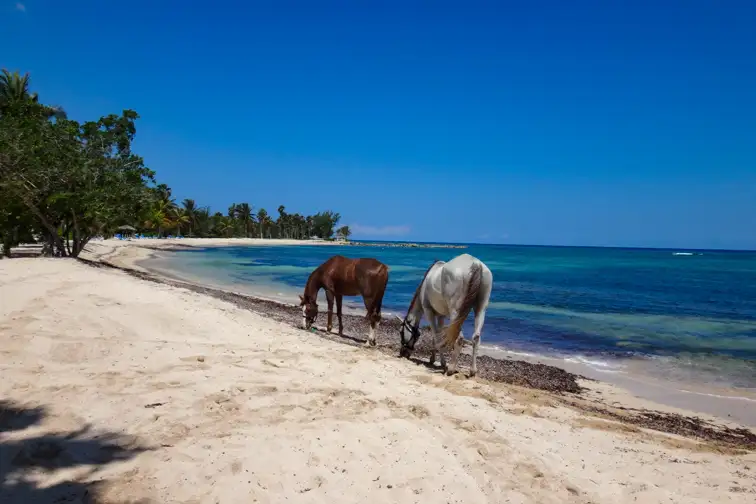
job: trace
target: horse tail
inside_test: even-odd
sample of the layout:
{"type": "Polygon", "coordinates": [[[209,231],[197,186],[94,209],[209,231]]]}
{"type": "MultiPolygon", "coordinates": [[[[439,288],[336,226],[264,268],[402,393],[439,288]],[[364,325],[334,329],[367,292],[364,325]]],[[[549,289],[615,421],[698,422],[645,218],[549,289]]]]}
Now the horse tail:
{"type": "Polygon", "coordinates": [[[466,293],[456,318],[452,321],[446,329],[443,340],[445,348],[452,348],[458,337],[464,323],[478,297],[480,287],[482,279],[482,266],[480,262],[476,261],[470,266],[470,278],[467,285],[466,293]]]}

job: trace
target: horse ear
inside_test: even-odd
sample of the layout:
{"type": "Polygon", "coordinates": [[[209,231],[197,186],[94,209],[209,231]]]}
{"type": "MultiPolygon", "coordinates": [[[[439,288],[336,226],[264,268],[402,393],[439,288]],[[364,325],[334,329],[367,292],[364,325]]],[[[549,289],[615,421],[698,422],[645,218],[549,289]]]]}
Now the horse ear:
{"type": "Polygon", "coordinates": [[[300,306],[305,304],[305,300],[303,296],[301,295],[299,295],[300,302],[300,306]]]}

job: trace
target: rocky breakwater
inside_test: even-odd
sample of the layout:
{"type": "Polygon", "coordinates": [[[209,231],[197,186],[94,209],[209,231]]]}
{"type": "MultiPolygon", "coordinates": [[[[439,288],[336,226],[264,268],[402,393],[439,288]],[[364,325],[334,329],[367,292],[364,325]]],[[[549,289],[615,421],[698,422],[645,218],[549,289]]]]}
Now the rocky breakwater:
{"type": "Polygon", "coordinates": [[[345,245],[354,246],[382,247],[401,248],[434,248],[457,249],[463,249],[467,248],[467,245],[450,244],[415,243],[409,242],[386,242],[388,243],[374,242],[349,241],[344,243],[345,245]]]}

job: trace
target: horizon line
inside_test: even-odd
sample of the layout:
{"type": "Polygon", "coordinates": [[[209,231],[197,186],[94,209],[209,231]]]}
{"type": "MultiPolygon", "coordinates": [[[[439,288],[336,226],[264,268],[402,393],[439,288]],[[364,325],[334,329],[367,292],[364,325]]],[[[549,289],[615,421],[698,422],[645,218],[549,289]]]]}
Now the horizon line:
{"type": "Polygon", "coordinates": [[[470,245],[493,246],[532,247],[555,248],[595,248],[608,249],[641,250],[680,251],[711,252],[756,252],[756,249],[711,248],[683,247],[664,247],[630,246],[598,245],[571,245],[549,244],[506,243],[480,242],[445,241],[441,240],[425,241],[419,240],[397,240],[375,239],[360,239],[356,238],[349,241],[362,242],[404,243],[451,245],[470,245]]]}

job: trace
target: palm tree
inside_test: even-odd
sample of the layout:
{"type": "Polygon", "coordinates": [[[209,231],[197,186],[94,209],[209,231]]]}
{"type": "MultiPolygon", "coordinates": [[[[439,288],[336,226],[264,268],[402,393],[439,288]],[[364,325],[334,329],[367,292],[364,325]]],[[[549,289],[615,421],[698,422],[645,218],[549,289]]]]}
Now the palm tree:
{"type": "Polygon", "coordinates": [[[292,216],[290,216],[291,220],[291,225],[294,232],[294,237],[297,239],[304,239],[306,232],[306,225],[305,218],[301,214],[297,213],[292,216]]]}
{"type": "Polygon", "coordinates": [[[265,225],[268,230],[268,238],[271,239],[272,237],[271,229],[275,223],[270,216],[266,216],[265,221],[265,225]]]}
{"type": "Polygon", "coordinates": [[[12,73],[8,70],[3,68],[0,74],[0,104],[4,106],[9,105],[14,102],[30,100],[38,104],[38,97],[37,93],[30,93],[29,89],[30,79],[29,72],[22,76],[16,71],[12,73]]]}
{"type": "Polygon", "coordinates": [[[154,200],[148,214],[145,226],[157,230],[158,236],[162,234],[163,228],[171,228],[173,225],[171,218],[177,208],[175,201],[171,197],[171,190],[165,184],[160,184],[154,190],[154,200]]]}
{"type": "Polygon", "coordinates": [[[279,217],[276,222],[277,227],[279,232],[279,238],[288,238],[287,231],[287,226],[288,216],[285,211],[285,206],[281,204],[278,208],[279,217]]]}
{"type": "Polygon", "coordinates": [[[252,213],[252,207],[247,203],[243,203],[236,205],[236,216],[243,225],[244,227],[246,237],[249,238],[250,230],[250,224],[254,222],[254,217],[252,213]]]}
{"type": "MultiPolygon", "coordinates": [[[[0,112],[7,110],[17,104],[29,101],[33,103],[39,103],[38,93],[30,92],[30,76],[28,72],[22,76],[16,71],[12,73],[8,70],[4,68],[0,72],[0,112]]],[[[65,119],[66,115],[65,111],[60,107],[56,106],[50,107],[45,105],[44,112],[48,118],[65,119]]]]}
{"type": "Polygon", "coordinates": [[[227,216],[223,216],[221,215],[218,221],[217,231],[226,237],[231,237],[234,231],[235,227],[233,219],[227,216]]]}
{"type": "Polygon", "coordinates": [[[177,229],[177,236],[181,236],[181,229],[182,225],[191,223],[189,216],[184,208],[174,207],[171,212],[172,223],[177,229]]]}
{"type": "Polygon", "coordinates": [[[219,212],[215,212],[210,219],[211,228],[209,233],[215,236],[221,236],[225,231],[224,224],[226,220],[226,216],[219,212]],[[224,227],[223,231],[220,230],[224,227]]]}
{"type": "Polygon", "coordinates": [[[198,212],[195,200],[191,199],[184,199],[182,203],[183,208],[186,215],[189,219],[189,236],[193,236],[193,231],[196,226],[197,222],[197,212],[198,212]]]}
{"type": "MultiPolygon", "coordinates": [[[[237,226],[236,216],[237,210],[237,204],[233,203],[228,207],[226,217],[228,222],[227,222],[231,229],[230,234],[234,236],[237,226]]],[[[228,235],[228,233],[225,234],[228,235]]]]}
{"type": "Polygon", "coordinates": [[[158,200],[153,206],[150,211],[145,226],[149,228],[157,230],[158,238],[162,235],[163,228],[171,226],[171,222],[168,217],[171,208],[166,200],[158,200]]]}
{"type": "Polygon", "coordinates": [[[196,210],[196,216],[195,221],[196,225],[195,230],[199,232],[203,236],[207,236],[210,232],[212,223],[209,208],[207,207],[203,207],[196,210]]]}
{"type": "Polygon", "coordinates": [[[257,219],[260,231],[260,238],[263,239],[264,228],[268,223],[270,219],[265,209],[261,208],[257,214],[257,219]]]}

